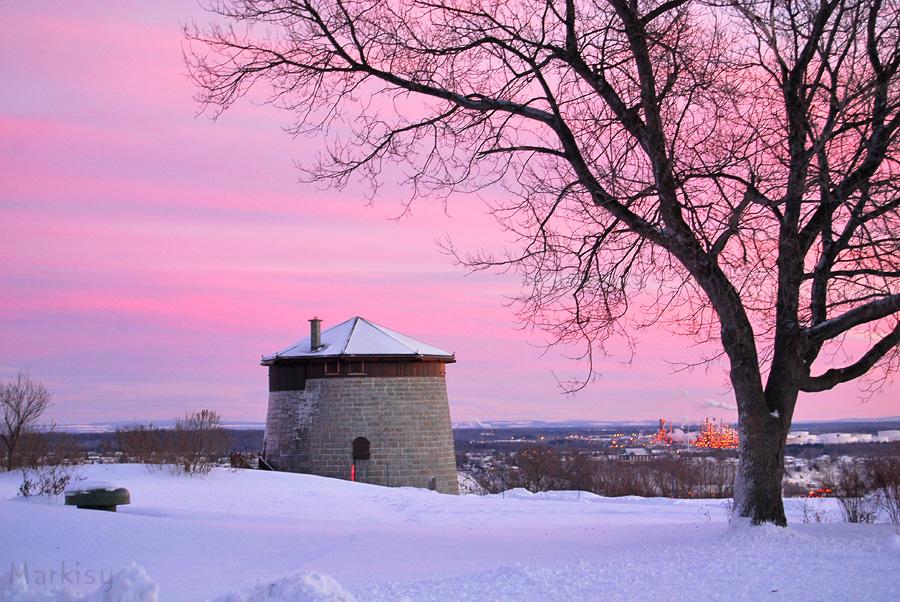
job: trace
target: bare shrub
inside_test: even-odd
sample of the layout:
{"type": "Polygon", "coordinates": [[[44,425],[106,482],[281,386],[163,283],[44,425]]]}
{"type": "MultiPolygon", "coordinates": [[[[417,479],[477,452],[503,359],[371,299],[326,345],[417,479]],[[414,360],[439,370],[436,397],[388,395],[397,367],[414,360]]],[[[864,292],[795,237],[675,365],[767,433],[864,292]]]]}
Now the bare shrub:
{"type": "Polygon", "coordinates": [[[889,458],[878,458],[870,461],[868,467],[878,505],[882,509],[893,524],[900,525],[900,457],[891,457],[889,458]]]}
{"type": "Polygon", "coordinates": [[[511,477],[513,473],[508,467],[504,467],[493,465],[473,465],[469,471],[472,477],[482,490],[488,493],[493,494],[499,493],[515,487],[512,483],[511,477]]]}
{"type": "Polygon", "coordinates": [[[667,457],[635,462],[624,462],[617,460],[604,460],[596,463],[595,486],[593,491],[601,495],[613,497],[627,495],[637,495],[647,497],[689,498],[716,498],[720,499],[732,497],[734,477],[736,468],[733,464],[723,462],[714,458],[687,458],[667,457]]]}
{"type": "Polygon", "coordinates": [[[817,507],[810,499],[805,499],[802,506],[802,523],[822,523],[831,522],[832,518],[832,514],[828,511],[822,508],[817,507]]]}
{"type": "Polygon", "coordinates": [[[229,455],[229,466],[233,469],[252,469],[251,459],[250,454],[246,454],[236,451],[232,451],[229,455]]]}
{"type": "Polygon", "coordinates": [[[139,424],[116,428],[116,441],[118,448],[122,453],[122,459],[126,462],[135,462],[151,466],[165,464],[171,460],[171,434],[158,427],[151,425],[139,424]]]}
{"type": "Polygon", "coordinates": [[[656,496],[674,498],[703,497],[698,492],[702,488],[700,472],[706,472],[706,461],[692,462],[670,458],[664,458],[645,462],[646,466],[639,466],[646,475],[643,480],[647,483],[649,491],[653,491],[656,496]]]}
{"type": "Polygon", "coordinates": [[[569,480],[559,454],[546,447],[536,447],[518,452],[515,457],[515,463],[518,468],[517,474],[518,478],[517,486],[525,488],[532,492],[568,489],[569,480]]]}
{"type": "Polygon", "coordinates": [[[594,482],[593,492],[603,496],[616,497],[630,495],[644,495],[653,496],[657,495],[655,490],[650,493],[650,485],[646,479],[647,471],[641,466],[616,460],[600,460],[595,463],[594,482]]]}
{"type": "Polygon", "coordinates": [[[565,464],[565,468],[568,479],[568,489],[582,491],[593,491],[594,487],[594,479],[595,475],[593,458],[586,454],[579,453],[569,457],[565,464]]]}
{"type": "Polygon", "coordinates": [[[0,385],[0,441],[3,445],[3,450],[5,454],[5,466],[7,471],[12,470],[17,466],[16,452],[22,437],[32,430],[34,426],[46,410],[50,403],[50,393],[42,382],[32,380],[27,373],[20,372],[14,380],[0,385]]]}
{"type": "Polygon", "coordinates": [[[22,434],[16,447],[15,460],[15,466],[24,469],[34,469],[47,466],[74,465],[83,463],[85,455],[76,438],[67,433],[58,431],[56,424],[52,423],[48,427],[39,431],[30,429],[22,434]]]}
{"type": "Polygon", "coordinates": [[[588,491],[610,497],[633,495],[648,497],[693,498],[728,498],[732,497],[735,465],[712,458],[654,458],[633,462],[614,459],[597,459],[584,454],[562,455],[548,448],[533,448],[516,453],[511,459],[512,467],[500,462],[494,463],[489,467],[472,467],[472,475],[485,490],[494,493],[517,487],[523,487],[531,491],[568,490],[588,491]]]}
{"type": "Polygon", "coordinates": [[[14,463],[16,467],[25,468],[33,468],[54,462],[50,437],[45,433],[30,430],[22,433],[16,448],[14,463]]]}
{"type": "Polygon", "coordinates": [[[469,467],[468,472],[481,488],[488,493],[499,493],[508,489],[523,488],[533,492],[560,490],[570,490],[591,491],[593,484],[593,463],[588,455],[580,454],[564,455],[546,447],[534,447],[521,450],[509,458],[509,465],[505,459],[498,457],[484,465],[477,464],[469,467]]]}
{"type": "Polygon", "coordinates": [[[172,436],[172,450],[173,454],[169,463],[173,473],[191,475],[208,473],[220,458],[227,455],[229,450],[229,435],[220,425],[220,415],[212,410],[206,409],[186,415],[177,421],[172,436]]]}
{"type": "Polygon", "coordinates": [[[832,469],[830,480],[827,484],[834,492],[835,497],[838,501],[845,521],[851,523],[871,523],[875,521],[877,514],[877,501],[872,494],[875,488],[866,466],[852,462],[842,462],[835,465],[832,469]]]}
{"type": "Polygon", "coordinates": [[[734,491],[734,484],[737,468],[736,464],[711,458],[703,461],[701,465],[695,467],[696,480],[694,487],[690,493],[690,497],[725,499],[733,499],[734,491]]]}
{"type": "Polygon", "coordinates": [[[70,482],[84,480],[84,475],[77,471],[76,466],[68,464],[47,464],[22,470],[23,480],[19,487],[19,495],[26,497],[38,495],[48,495],[53,496],[62,494],[70,482]]]}

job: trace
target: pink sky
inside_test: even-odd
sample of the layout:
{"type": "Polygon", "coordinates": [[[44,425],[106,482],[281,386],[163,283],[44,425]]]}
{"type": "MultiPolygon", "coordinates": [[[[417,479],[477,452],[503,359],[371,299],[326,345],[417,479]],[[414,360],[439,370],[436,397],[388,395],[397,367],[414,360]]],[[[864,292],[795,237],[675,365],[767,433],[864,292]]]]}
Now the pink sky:
{"type": "MultiPolygon", "coordinates": [[[[182,61],[180,23],[208,19],[192,2],[33,2],[5,5],[0,32],[0,256],[0,380],[24,369],[50,386],[55,400],[49,417],[61,423],[169,419],[204,406],[218,410],[226,420],[264,421],[268,378],[258,359],[307,335],[308,318],[318,314],[328,327],[356,314],[456,353],[459,361],[447,370],[452,419],[584,419],[591,420],[736,418],[733,412],[716,407],[732,402],[721,368],[676,374],[668,362],[697,360],[690,341],[659,331],[645,333],[630,366],[619,356],[599,363],[600,379],[573,397],[562,394],[555,380],[580,374],[580,367],[556,349],[542,356],[542,334],[520,331],[504,299],[518,290],[514,277],[485,274],[467,276],[440,252],[436,240],[449,235],[462,249],[496,248],[502,239],[479,198],[452,198],[446,215],[438,204],[418,203],[410,216],[397,221],[405,191],[388,185],[370,207],[359,187],[339,193],[300,183],[293,164],[313,151],[310,141],[294,140],[280,130],[289,116],[244,101],[216,122],[198,116],[182,61]]],[[[854,384],[801,400],[797,419],[897,416],[900,386],[893,384],[862,405],[854,384]]]]}

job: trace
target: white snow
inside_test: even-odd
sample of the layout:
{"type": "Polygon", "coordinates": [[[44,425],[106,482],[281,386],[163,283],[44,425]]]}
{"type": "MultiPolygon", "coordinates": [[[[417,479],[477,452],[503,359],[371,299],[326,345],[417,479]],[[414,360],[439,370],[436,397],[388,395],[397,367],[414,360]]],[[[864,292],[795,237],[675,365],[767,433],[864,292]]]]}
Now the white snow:
{"type": "Polygon", "coordinates": [[[357,316],[323,331],[321,335],[322,347],[314,351],[310,349],[310,337],[306,337],[294,345],[272,355],[263,357],[264,363],[281,358],[300,357],[325,357],[345,355],[375,355],[428,356],[452,358],[453,354],[369,321],[357,316]]]}
{"type": "Polygon", "coordinates": [[[96,481],[83,480],[79,481],[75,481],[65,488],[65,494],[86,492],[93,490],[102,490],[111,491],[119,488],[115,485],[105,481],[96,481]]]}
{"type": "Polygon", "coordinates": [[[289,601],[299,600],[306,601],[339,602],[355,602],[355,598],[349,593],[332,577],[315,573],[311,573],[281,579],[269,584],[259,585],[249,590],[234,593],[218,598],[215,602],[266,602],[278,600],[289,601]]]}
{"type": "Polygon", "coordinates": [[[424,490],[387,488],[296,474],[218,469],[205,477],[186,478],[136,465],[96,465],[83,467],[87,477],[129,488],[133,502],[114,513],[64,507],[62,498],[16,498],[19,473],[0,473],[0,600],[121,602],[218,600],[224,602],[291,600],[345,601],[392,600],[759,600],[896,600],[900,577],[900,537],[892,525],[803,524],[804,505],[840,515],[833,500],[786,500],[791,527],[732,527],[727,524],[727,506],[720,500],[682,500],[602,497],[582,492],[531,493],[520,489],[493,496],[448,496],[424,490]]]}

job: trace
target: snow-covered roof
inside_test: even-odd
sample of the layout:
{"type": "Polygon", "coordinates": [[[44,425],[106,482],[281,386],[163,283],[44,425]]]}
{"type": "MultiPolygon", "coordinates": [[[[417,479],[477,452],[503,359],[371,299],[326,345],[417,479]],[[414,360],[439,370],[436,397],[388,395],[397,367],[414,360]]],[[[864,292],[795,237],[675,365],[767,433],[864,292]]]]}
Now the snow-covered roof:
{"type": "Polygon", "coordinates": [[[263,356],[262,364],[270,364],[280,359],[346,356],[402,356],[438,358],[453,361],[455,355],[369,321],[361,317],[357,316],[321,332],[321,347],[315,350],[310,349],[311,337],[307,337],[287,348],[272,355],[263,356]]]}

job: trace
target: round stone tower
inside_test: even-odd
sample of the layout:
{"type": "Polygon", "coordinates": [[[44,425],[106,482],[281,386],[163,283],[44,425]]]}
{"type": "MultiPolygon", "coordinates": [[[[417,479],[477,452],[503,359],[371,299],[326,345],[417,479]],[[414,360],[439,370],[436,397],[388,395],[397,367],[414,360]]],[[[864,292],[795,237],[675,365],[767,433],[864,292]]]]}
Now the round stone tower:
{"type": "Polygon", "coordinates": [[[358,317],[321,332],[319,319],[312,319],[310,337],[276,354],[263,357],[261,364],[269,368],[269,394],[263,458],[272,469],[346,479],[381,485],[426,487],[445,493],[458,494],[455,459],[445,379],[446,364],[455,362],[454,355],[358,317]]]}

